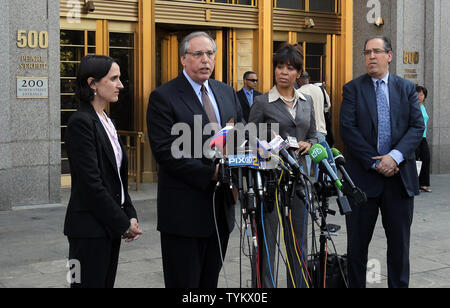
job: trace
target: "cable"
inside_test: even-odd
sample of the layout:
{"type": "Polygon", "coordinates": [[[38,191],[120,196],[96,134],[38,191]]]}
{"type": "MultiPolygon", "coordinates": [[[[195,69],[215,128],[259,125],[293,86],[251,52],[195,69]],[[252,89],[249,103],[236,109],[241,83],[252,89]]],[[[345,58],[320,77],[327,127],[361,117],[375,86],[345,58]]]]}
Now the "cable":
{"type": "Polygon", "coordinates": [[[326,245],[325,256],[324,273],[324,281],[323,288],[326,288],[326,279],[327,265],[328,249],[328,245],[326,240],[325,245],[326,245]]]}
{"type": "MultiPolygon", "coordinates": [[[[260,263],[259,254],[259,245],[257,244],[256,246],[256,272],[257,284],[257,288],[262,288],[261,281],[260,263]]],[[[254,219],[253,222],[255,226],[255,230],[256,242],[257,243],[258,243],[258,237],[256,225],[256,219],[254,219]]]]}
{"type": "MultiPolygon", "coordinates": [[[[242,230],[243,224],[243,215],[241,210],[240,213],[240,223],[239,230],[240,234],[239,247],[239,251],[241,252],[243,248],[242,246],[243,240],[243,234],[242,230]]],[[[239,274],[240,278],[239,279],[240,283],[239,285],[241,289],[242,287],[242,255],[243,254],[239,253],[239,274]]],[[[235,220],[236,225],[237,225],[237,221],[235,220]]]]}
{"type": "MultiPolygon", "coordinates": [[[[277,188],[275,195],[276,193],[276,198],[277,211],[282,235],[285,252],[286,256],[286,260],[288,267],[288,268],[290,275],[294,288],[296,288],[296,287],[292,272],[290,265],[288,256],[286,246],[284,235],[284,230],[282,226],[282,222],[281,217],[278,200],[278,190],[277,188]]],[[[282,170],[278,185],[279,184],[280,184],[282,176],[283,176],[283,172],[282,170]]]]}
{"type": "Polygon", "coordinates": [[[219,233],[217,221],[215,207],[215,197],[217,189],[220,184],[220,182],[218,182],[215,187],[213,195],[213,213],[215,225],[217,236],[219,248],[220,255],[222,264],[222,268],[223,268],[226,285],[227,288],[229,288],[228,281],[225,268],[223,255],[222,250],[221,242],[219,233]]]}
{"type": "Polygon", "coordinates": [[[264,241],[266,247],[267,259],[270,275],[272,282],[274,288],[275,288],[275,284],[271,267],[271,264],[269,251],[267,243],[266,234],[264,225],[263,208],[263,202],[261,202],[261,217],[262,229],[264,241]]]}
{"type": "Polygon", "coordinates": [[[294,231],[293,227],[292,218],[292,210],[289,210],[289,218],[291,230],[294,241],[297,244],[295,245],[294,243],[294,250],[296,254],[301,270],[302,274],[307,286],[308,289],[309,287],[309,285],[304,272],[302,265],[301,259],[298,252],[298,245],[297,238],[294,231]]]}

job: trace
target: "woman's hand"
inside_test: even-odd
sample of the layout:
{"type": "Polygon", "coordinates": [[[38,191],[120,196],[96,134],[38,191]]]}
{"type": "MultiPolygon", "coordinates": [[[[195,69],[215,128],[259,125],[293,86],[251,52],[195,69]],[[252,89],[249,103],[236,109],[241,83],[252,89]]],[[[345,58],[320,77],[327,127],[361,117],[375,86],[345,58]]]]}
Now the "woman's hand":
{"type": "Polygon", "coordinates": [[[134,218],[133,217],[130,221],[130,227],[126,234],[123,237],[127,243],[130,242],[134,241],[140,238],[140,236],[143,232],[139,227],[137,220],[134,218]]]}
{"type": "Polygon", "coordinates": [[[298,143],[299,149],[297,150],[297,154],[300,153],[303,155],[307,154],[312,145],[311,143],[303,141],[299,141],[298,143]]]}

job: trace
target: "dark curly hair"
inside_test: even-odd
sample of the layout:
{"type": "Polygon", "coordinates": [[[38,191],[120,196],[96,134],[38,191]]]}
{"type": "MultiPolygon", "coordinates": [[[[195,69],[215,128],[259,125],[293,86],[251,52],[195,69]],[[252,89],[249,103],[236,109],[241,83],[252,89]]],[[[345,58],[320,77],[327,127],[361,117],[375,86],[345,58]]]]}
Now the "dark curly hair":
{"type": "Polygon", "coordinates": [[[273,64],[274,68],[281,64],[287,64],[291,65],[296,68],[300,72],[303,68],[303,50],[301,46],[296,44],[283,43],[278,49],[275,54],[273,58],[273,64]]]}

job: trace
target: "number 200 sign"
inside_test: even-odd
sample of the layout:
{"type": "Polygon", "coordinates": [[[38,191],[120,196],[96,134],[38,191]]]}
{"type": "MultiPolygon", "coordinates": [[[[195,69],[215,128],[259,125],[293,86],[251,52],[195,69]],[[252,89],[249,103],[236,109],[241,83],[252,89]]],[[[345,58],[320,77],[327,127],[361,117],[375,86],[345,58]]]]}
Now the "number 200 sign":
{"type": "Polygon", "coordinates": [[[17,77],[17,98],[23,99],[36,98],[48,98],[48,77],[17,77]]]}
{"type": "Polygon", "coordinates": [[[48,36],[48,32],[46,31],[40,31],[40,32],[33,30],[28,31],[24,30],[18,30],[17,33],[17,47],[22,48],[28,47],[33,49],[38,47],[38,45],[41,49],[45,49],[48,48],[48,43],[49,41],[48,36]]]}

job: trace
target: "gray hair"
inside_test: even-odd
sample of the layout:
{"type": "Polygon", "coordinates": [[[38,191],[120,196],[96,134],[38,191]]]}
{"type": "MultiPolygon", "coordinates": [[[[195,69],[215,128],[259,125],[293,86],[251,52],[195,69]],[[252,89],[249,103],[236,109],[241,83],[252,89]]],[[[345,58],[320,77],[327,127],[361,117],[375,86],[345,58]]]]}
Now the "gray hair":
{"type": "Polygon", "coordinates": [[[384,44],[384,47],[387,53],[388,52],[393,51],[391,42],[389,38],[385,36],[380,35],[378,36],[374,36],[367,39],[364,44],[364,49],[366,48],[367,44],[370,40],[376,39],[380,39],[383,40],[384,44]]]}
{"type": "Polygon", "coordinates": [[[179,49],[179,56],[185,56],[188,51],[189,47],[189,43],[193,38],[200,37],[205,37],[209,39],[212,42],[213,46],[213,51],[216,52],[217,50],[217,46],[214,39],[208,34],[202,31],[199,31],[191,33],[185,37],[184,38],[180,44],[179,49]]]}

